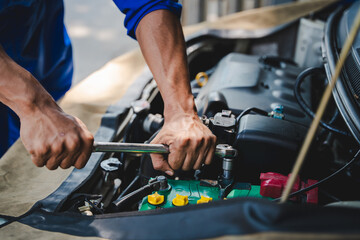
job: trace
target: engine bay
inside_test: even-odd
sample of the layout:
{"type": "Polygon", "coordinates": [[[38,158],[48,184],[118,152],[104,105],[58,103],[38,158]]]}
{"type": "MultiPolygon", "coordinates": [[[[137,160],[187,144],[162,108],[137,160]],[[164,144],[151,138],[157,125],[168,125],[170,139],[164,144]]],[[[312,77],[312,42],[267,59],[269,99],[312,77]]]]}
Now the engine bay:
{"type": "MultiPolygon", "coordinates": [[[[276,201],[280,197],[323,92],[328,82],[321,48],[322,38],[316,30],[324,28],[327,17],[320,14],[312,19],[303,19],[265,37],[257,39],[227,39],[211,36],[200,36],[187,41],[187,49],[192,89],[200,119],[217,137],[216,153],[210,165],[204,165],[200,170],[184,171],[176,171],[174,176],[168,176],[154,169],[149,155],[136,153],[105,153],[102,161],[92,174],[62,205],[60,212],[71,212],[90,216],[109,213],[156,210],[207,203],[214,201],[224,201],[231,198],[261,198],[268,201],[276,201]]],[[[345,201],[360,201],[360,194],[353,190],[360,188],[360,167],[357,162],[317,187],[309,188],[347,164],[354,156],[358,148],[358,143],[350,133],[334,100],[328,104],[325,116],[313,142],[300,175],[292,189],[293,195],[290,201],[296,204],[310,204],[324,206],[345,201]]],[[[117,132],[114,140],[119,142],[150,143],[163,125],[163,102],[153,78],[143,90],[142,97],[133,103],[117,132]]]]}

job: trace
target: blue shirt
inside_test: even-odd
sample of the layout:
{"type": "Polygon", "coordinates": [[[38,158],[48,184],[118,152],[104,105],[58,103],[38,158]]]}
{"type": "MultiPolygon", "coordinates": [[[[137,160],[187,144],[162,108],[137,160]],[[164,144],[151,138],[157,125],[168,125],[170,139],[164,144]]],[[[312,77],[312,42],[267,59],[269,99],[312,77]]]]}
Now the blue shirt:
{"type": "MultiPolygon", "coordinates": [[[[64,8],[62,0],[0,0],[0,44],[8,55],[21,66],[33,74],[48,92],[57,100],[63,96],[70,87],[73,73],[73,67],[71,43],[65,28],[63,20],[64,16],[64,8]]],[[[175,1],[169,0],[114,0],[115,3],[126,16],[124,24],[128,31],[128,35],[135,39],[136,28],[141,19],[147,14],[153,11],[161,9],[166,9],[171,11],[180,17],[181,5],[175,1]]],[[[15,113],[1,103],[0,104],[0,157],[4,154],[7,149],[18,139],[20,123],[18,118],[15,113]]]]}
{"type": "Polygon", "coordinates": [[[136,39],[135,35],[138,24],[143,17],[147,14],[153,11],[163,9],[172,11],[175,15],[176,14],[179,18],[181,14],[181,8],[182,10],[181,4],[177,3],[177,0],[151,0],[153,1],[145,0],[113,0],[118,7],[126,16],[124,24],[128,31],[128,35],[133,38],[136,39]]]}

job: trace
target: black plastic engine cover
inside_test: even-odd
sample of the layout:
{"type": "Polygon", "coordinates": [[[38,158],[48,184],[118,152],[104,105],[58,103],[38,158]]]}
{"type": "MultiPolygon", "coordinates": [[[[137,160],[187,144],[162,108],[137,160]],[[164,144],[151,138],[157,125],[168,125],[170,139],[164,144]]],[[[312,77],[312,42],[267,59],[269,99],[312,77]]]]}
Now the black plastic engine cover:
{"type": "MultiPolygon", "coordinates": [[[[251,114],[243,116],[237,128],[236,141],[233,145],[239,152],[239,158],[238,165],[240,170],[249,177],[258,177],[259,172],[274,171],[286,174],[290,171],[303,139],[311,120],[305,115],[294,98],[293,90],[296,78],[302,69],[282,60],[277,64],[266,64],[266,61],[259,62],[260,57],[235,53],[231,53],[222,59],[206,85],[200,91],[196,101],[200,114],[214,113],[210,106],[225,105],[237,115],[246,108],[256,107],[269,112],[277,105],[283,105],[284,119],[279,119],[251,114]],[[224,101],[224,104],[215,104],[211,101],[224,101]],[[215,95],[222,96],[217,98],[211,97],[215,95]]],[[[302,96],[310,105],[310,81],[305,81],[302,86],[302,96]]]]}
{"type": "Polygon", "coordinates": [[[238,162],[238,171],[240,175],[247,178],[252,177],[258,178],[258,174],[262,172],[268,172],[273,171],[284,174],[288,174],[293,164],[307,130],[307,128],[299,124],[291,122],[258,115],[246,115],[241,120],[234,145],[233,146],[239,151],[238,162]]]}
{"type": "MultiPolygon", "coordinates": [[[[209,79],[208,83],[200,91],[196,99],[196,103],[200,116],[212,111],[209,107],[213,101],[223,101],[228,108],[237,115],[243,110],[249,107],[256,107],[270,112],[276,105],[284,105],[285,120],[296,122],[306,126],[310,123],[310,119],[305,115],[298,105],[293,93],[294,85],[297,75],[303,70],[285,62],[279,62],[280,67],[261,64],[259,61],[260,57],[241,54],[239,53],[231,53],[222,59],[209,79]],[[212,97],[216,95],[222,97],[212,97]]],[[[310,85],[309,81],[305,81],[302,85],[302,96],[310,105],[310,85]]]]}

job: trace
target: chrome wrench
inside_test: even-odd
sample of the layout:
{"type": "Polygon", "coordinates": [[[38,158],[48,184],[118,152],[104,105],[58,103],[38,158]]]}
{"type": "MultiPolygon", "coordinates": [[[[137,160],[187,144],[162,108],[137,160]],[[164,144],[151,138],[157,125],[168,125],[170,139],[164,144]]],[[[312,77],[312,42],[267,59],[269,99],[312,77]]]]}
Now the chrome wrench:
{"type": "MultiPolygon", "coordinates": [[[[93,145],[93,152],[113,152],[136,153],[149,153],[166,154],[170,153],[168,146],[161,144],[154,144],[132,143],[128,143],[106,142],[95,142],[93,145]]],[[[222,158],[234,157],[237,155],[237,151],[230,146],[226,144],[220,144],[216,146],[215,155],[222,158]]]]}

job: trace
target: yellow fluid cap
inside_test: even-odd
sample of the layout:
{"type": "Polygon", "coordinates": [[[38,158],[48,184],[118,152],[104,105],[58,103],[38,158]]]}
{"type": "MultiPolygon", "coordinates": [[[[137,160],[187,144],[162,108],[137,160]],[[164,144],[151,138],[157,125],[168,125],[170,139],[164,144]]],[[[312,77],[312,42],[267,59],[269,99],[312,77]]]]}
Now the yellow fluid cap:
{"type": "Polygon", "coordinates": [[[206,203],[210,202],[211,200],[212,202],[212,198],[210,197],[201,196],[201,197],[197,202],[197,204],[206,203]]]}
{"type": "Polygon", "coordinates": [[[148,202],[153,205],[159,205],[163,203],[164,201],[164,196],[159,194],[156,191],[154,194],[148,195],[148,202]]]}
{"type": "Polygon", "coordinates": [[[205,72],[199,72],[196,76],[195,78],[197,82],[198,86],[202,87],[205,86],[208,81],[209,77],[208,76],[205,72]]]}
{"type": "Polygon", "coordinates": [[[178,206],[184,206],[188,204],[188,196],[184,196],[177,194],[176,193],[176,197],[172,200],[174,201],[172,201],[173,205],[178,206]]]}

